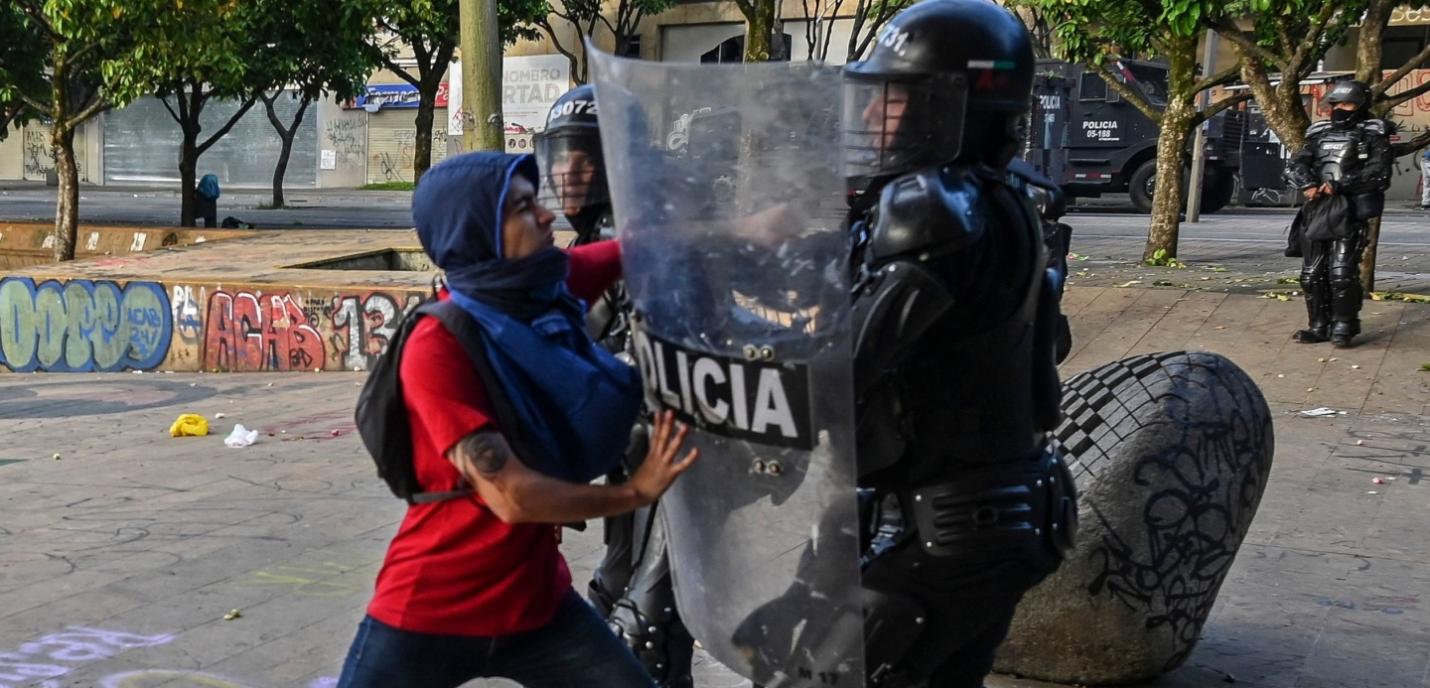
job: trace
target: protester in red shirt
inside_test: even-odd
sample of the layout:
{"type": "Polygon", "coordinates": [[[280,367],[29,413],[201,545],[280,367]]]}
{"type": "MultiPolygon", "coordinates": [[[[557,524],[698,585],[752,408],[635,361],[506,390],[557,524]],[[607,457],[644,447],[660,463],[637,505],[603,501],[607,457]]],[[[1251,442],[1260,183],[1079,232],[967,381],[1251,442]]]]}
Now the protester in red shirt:
{"type": "Polygon", "coordinates": [[[572,588],[569,570],[557,547],[560,524],[624,513],[655,501],[696,458],[695,450],[678,456],[686,433],[668,413],[656,417],[648,456],[629,482],[619,485],[587,484],[620,459],[640,399],[635,372],[592,343],[580,326],[580,299],[595,298],[620,276],[619,247],[615,242],[598,242],[564,252],[553,247],[552,213],[535,201],[537,171],[532,157],[477,152],[452,159],[427,172],[413,197],[414,216],[424,249],[447,278],[444,293],[480,324],[496,380],[480,379],[462,344],[434,318],[418,323],[403,347],[399,375],[412,429],[415,469],[423,491],[441,492],[472,488],[469,496],[410,506],[378,575],[375,594],[350,650],[339,683],[340,688],[448,688],[485,676],[507,677],[527,686],[650,686],[653,682],[630,651],[572,588]],[[497,385],[523,427],[514,434],[497,426],[491,385],[497,385]]]}

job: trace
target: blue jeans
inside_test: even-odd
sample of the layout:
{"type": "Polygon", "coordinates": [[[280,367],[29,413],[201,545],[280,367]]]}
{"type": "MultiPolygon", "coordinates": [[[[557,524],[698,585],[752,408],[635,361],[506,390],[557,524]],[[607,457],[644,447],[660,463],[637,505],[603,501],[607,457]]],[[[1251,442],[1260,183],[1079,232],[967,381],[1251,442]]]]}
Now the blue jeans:
{"type": "Polygon", "coordinates": [[[653,686],[653,681],[633,654],[613,633],[598,613],[573,591],[569,591],[555,616],[546,626],[529,632],[493,637],[458,636],[417,633],[394,628],[367,616],[361,623],[344,665],[337,688],[454,688],[478,677],[505,677],[530,688],[565,687],[620,688],[653,686]]]}

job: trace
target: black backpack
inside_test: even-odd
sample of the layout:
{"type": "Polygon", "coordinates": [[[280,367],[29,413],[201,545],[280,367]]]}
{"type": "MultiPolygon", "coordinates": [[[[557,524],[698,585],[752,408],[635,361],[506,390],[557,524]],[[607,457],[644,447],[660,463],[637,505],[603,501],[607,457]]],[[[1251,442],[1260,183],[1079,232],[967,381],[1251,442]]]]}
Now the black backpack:
{"type": "Polygon", "coordinates": [[[394,495],[412,504],[431,503],[460,497],[473,493],[471,487],[445,492],[422,492],[416,474],[412,452],[412,435],[399,377],[401,356],[406,341],[422,316],[436,317],[465,348],[485,388],[503,435],[520,456],[521,439],[516,433],[520,426],[514,420],[515,414],[492,370],[483,346],[484,333],[474,319],[453,302],[428,299],[401,321],[386,350],[373,366],[358,398],[355,415],[358,433],[377,466],[378,474],[388,485],[394,495]]]}

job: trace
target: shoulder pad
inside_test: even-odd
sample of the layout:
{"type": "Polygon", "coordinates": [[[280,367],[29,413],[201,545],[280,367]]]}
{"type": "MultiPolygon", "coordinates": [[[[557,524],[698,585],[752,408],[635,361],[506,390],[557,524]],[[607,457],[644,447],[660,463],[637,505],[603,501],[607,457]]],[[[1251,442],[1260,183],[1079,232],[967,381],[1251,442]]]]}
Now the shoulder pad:
{"type": "Polygon", "coordinates": [[[1306,135],[1309,137],[1321,134],[1331,129],[1332,123],[1328,120],[1322,120],[1312,124],[1307,130],[1306,135]]]}
{"type": "Polygon", "coordinates": [[[1388,123],[1382,119],[1369,119],[1364,121],[1359,125],[1362,130],[1372,134],[1385,135],[1389,133],[1390,127],[1388,123]]]}
{"type": "Polygon", "coordinates": [[[869,245],[870,257],[878,264],[902,255],[913,254],[936,256],[955,252],[977,241],[983,234],[988,218],[982,199],[983,191],[977,177],[966,171],[943,174],[938,168],[928,168],[894,179],[882,189],[869,245]]]}

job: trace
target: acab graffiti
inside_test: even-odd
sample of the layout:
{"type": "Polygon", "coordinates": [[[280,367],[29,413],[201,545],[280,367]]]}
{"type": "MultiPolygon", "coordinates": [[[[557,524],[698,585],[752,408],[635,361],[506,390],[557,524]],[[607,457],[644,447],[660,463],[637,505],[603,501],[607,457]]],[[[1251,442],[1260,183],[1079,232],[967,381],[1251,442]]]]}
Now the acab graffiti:
{"type": "Polygon", "coordinates": [[[130,282],[122,287],[115,282],[82,280],[36,282],[23,276],[0,279],[0,365],[15,371],[111,371],[154,368],[164,361],[172,339],[172,318],[165,289],[153,282],[130,282]]]}
{"type": "Polygon", "coordinates": [[[322,368],[325,359],[323,339],[317,322],[312,322],[297,300],[289,293],[236,292],[217,291],[211,295],[205,320],[204,368],[226,371],[278,371],[322,368]]]}

